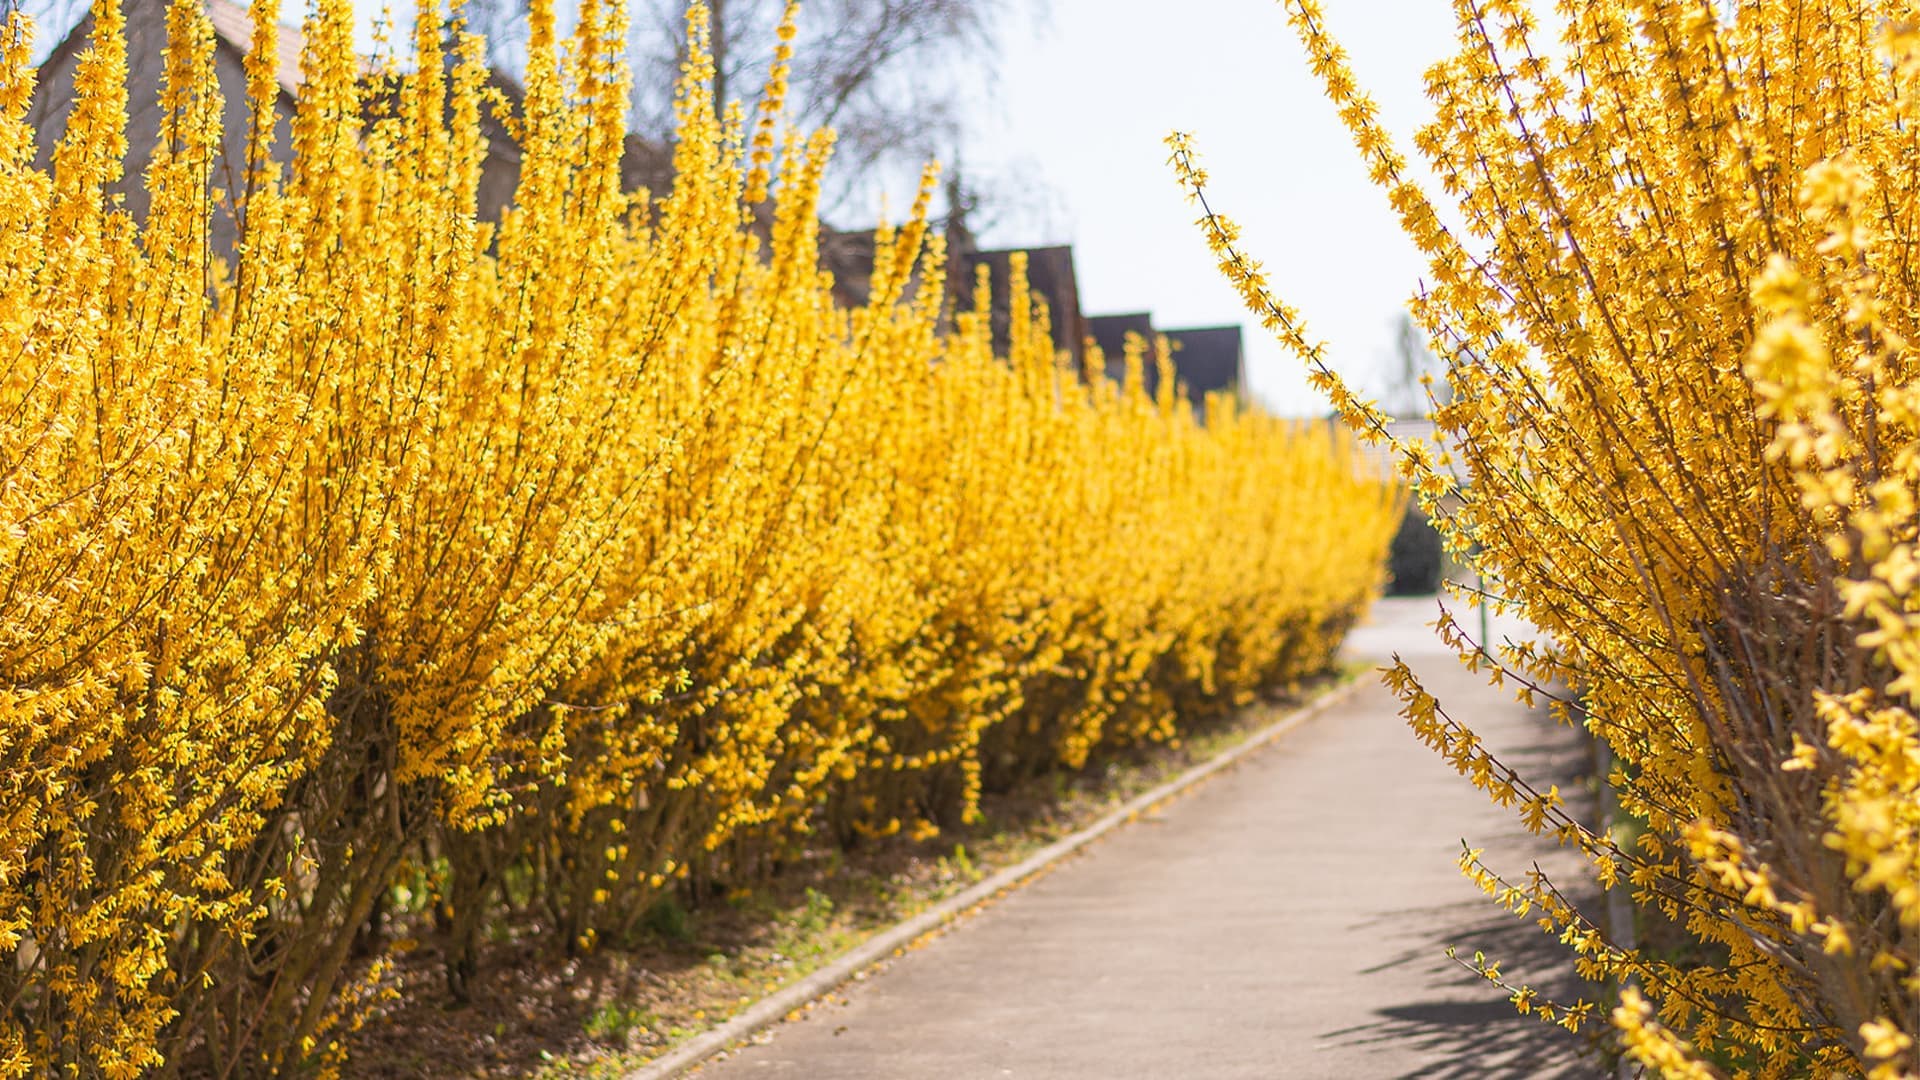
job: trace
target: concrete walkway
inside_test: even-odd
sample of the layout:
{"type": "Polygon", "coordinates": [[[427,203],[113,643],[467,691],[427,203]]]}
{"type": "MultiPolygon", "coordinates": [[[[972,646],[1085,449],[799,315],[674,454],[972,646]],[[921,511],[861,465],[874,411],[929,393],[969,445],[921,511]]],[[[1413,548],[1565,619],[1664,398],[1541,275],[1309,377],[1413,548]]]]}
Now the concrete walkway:
{"type": "MultiPolygon", "coordinates": [[[[1503,960],[1503,970],[1546,991],[1574,996],[1558,944],[1490,905],[1454,865],[1463,838],[1487,850],[1492,865],[1521,877],[1535,858],[1569,884],[1577,877],[1565,855],[1534,840],[1411,737],[1390,694],[1376,683],[1149,819],[1125,829],[947,934],[752,1045],[699,1071],[703,1080],[877,1078],[896,1080],[1355,1077],[1539,1078],[1603,1076],[1576,1039],[1513,1010],[1502,993],[1445,958],[1446,946],[1503,960]]],[[[1573,798],[1588,755],[1580,740],[1465,673],[1423,626],[1437,614],[1435,600],[1383,601],[1349,645],[1350,654],[1374,659],[1401,652],[1455,717],[1471,723],[1503,758],[1539,783],[1556,782],[1573,798]]]]}

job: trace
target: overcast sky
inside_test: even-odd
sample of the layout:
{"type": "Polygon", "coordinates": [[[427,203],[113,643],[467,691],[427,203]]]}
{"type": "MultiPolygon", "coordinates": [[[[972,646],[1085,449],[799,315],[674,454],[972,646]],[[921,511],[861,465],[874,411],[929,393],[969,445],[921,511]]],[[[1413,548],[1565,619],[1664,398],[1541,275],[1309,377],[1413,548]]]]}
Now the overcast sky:
{"type": "MultiPolygon", "coordinates": [[[[1391,355],[1392,321],[1420,279],[1424,264],[1395,224],[1383,195],[1370,186],[1344,131],[1310,74],[1276,0],[1184,0],[1180,3],[1055,0],[1046,23],[1011,26],[993,115],[1000,120],[983,134],[982,157],[1002,168],[1025,168],[1052,193],[1052,210],[998,230],[987,238],[1005,246],[1072,242],[1084,309],[1090,314],[1150,310],[1161,328],[1241,322],[1247,325],[1248,379],[1256,398],[1283,415],[1322,415],[1329,407],[1305,385],[1301,362],[1264,337],[1217,272],[1165,161],[1164,135],[1176,129],[1194,132],[1212,178],[1214,205],[1243,223],[1251,252],[1266,263],[1277,292],[1300,308],[1342,372],[1365,384],[1391,355]]],[[[1421,72],[1452,49],[1453,27],[1446,0],[1331,0],[1328,20],[1409,157],[1412,131],[1430,115],[1421,87],[1421,72]]]]}

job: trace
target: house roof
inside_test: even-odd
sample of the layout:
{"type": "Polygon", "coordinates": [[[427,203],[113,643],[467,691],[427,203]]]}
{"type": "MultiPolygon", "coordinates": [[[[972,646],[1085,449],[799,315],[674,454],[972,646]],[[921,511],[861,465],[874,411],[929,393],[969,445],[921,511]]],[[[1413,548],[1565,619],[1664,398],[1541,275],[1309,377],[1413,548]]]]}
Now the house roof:
{"type": "Polygon", "coordinates": [[[957,254],[950,286],[959,306],[968,306],[976,268],[983,265],[989,268],[992,299],[993,336],[996,342],[1006,342],[1011,311],[1009,286],[1012,255],[1017,251],[1026,253],[1029,290],[1045,302],[1049,312],[1051,332],[1056,348],[1078,354],[1081,334],[1078,286],[1072,250],[1068,244],[1048,247],[976,250],[957,254]]]}
{"type": "Polygon", "coordinates": [[[1207,393],[1230,390],[1240,385],[1242,378],[1243,342],[1240,325],[1225,326],[1171,330],[1165,332],[1174,350],[1172,357],[1177,377],[1186,384],[1189,397],[1196,401],[1203,400],[1207,393]]]}
{"type": "Polygon", "coordinates": [[[833,275],[835,295],[848,306],[861,306],[869,298],[873,265],[877,244],[874,230],[838,231],[823,225],[817,239],[821,266],[833,275]]]}
{"type": "MultiPolygon", "coordinates": [[[[252,48],[254,25],[248,8],[231,0],[205,0],[207,13],[218,38],[244,55],[250,54],[252,48]]],[[[281,92],[290,97],[297,97],[304,80],[301,68],[301,56],[304,46],[304,35],[298,27],[283,24],[277,25],[275,68],[275,80],[281,92]]]]}
{"type": "Polygon", "coordinates": [[[1108,375],[1118,378],[1124,371],[1124,348],[1128,333],[1138,334],[1146,343],[1148,348],[1148,377],[1153,378],[1152,348],[1156,334],[1150,312],[1129,313],[1091,316],[1086,320],[1088,336],[1101,350],[1108,375]]]}
{"type": "Polygon", "coordinates": [[[1208,393],[1232,390],[1240,385],[1243,377],[1243,339],[1240,325],[1161,330],[1154,326],[1150,312],[1092,316],[1086,320],[1089,336],[1102,351],[1107,377],[1118,380],[1124,377],[1124,342],[1129,333],[1140,335],[1150,347],[1143,370],[1143,388],[1150,394],[1157,393],[1159,370],[1151,350],[1157,335],[1166,337],[1172,350],[1171,361],[1176,379],[1185,387],[1185,395],[1198,406],[1208,393]]]}
{"type": "Polygon", "coordinates": [[[1070,245],[1029,248],[982,249],[963,254],[969,274],[980,265],[988,266],[997,291],[1003,290],[1010,277],[1012,257],[1018,251],[1027,256],[1027,271],[1030,288],[1044,298],[1053,308],[1055,299],[1077,293],[1077,280],[1070,245]]]}
{"type": "MultiPolygon", "coordinates": [[[[1012,256],[1018,251],[1026,254],[1029,291],[1047,305],[1054,347],[1078,355],[1083,328],[1071,246],[976,250],[967,246],[964,235],[950,229],[947,289],[954,306],[963,311],[971,308],[973,284],[978,267],[987,267],[991,299],[991,334],[996,348],[1003,348],[1010,339],[1011,299],[1010,285],[1012,256]]],[[[839,231],[823,227],[819,240],[821,265],[833,274],[836,293],[843,303],[863,305],[869,297],[876,240],[873,230],[839,231]]]]}

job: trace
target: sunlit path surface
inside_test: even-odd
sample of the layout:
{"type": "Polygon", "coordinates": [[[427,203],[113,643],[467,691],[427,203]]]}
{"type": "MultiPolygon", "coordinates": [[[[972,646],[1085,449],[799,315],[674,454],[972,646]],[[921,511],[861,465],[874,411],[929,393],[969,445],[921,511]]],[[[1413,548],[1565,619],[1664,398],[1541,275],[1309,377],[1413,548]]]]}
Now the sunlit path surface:
{"type": "MultiPolygon", "coordinates": [[[[1604,1071],[1577,1039],[1516,1013],[1501,991],[1445,958],[1447,946],[1504,960],[1503,970],[1548,992],[1568,992],[1559,945],[1490,905],[1455,868],[1463,837],[1488,851],[1493,867],[1521,876],[1536,855],[1548,869],[1570,865],[1564,855],[1530,837],[1410,736],[1388,691],[1371,685],[1213,781],[879,973],[756,1044],[702,1070],[703,1078],[1066,1078],[1472,1077],[1592,1077],[1604,1071]]],[[[1422,626],[1436,614],[1435,600],[1384,601],[1350,645],[1354,656],[1404,655],[1455,716],[1475,726],[1510,763],[1541,782],[1558,782],[1577,804],[1588,753],[1581,742],[1463,671],[1422,626]]]]}

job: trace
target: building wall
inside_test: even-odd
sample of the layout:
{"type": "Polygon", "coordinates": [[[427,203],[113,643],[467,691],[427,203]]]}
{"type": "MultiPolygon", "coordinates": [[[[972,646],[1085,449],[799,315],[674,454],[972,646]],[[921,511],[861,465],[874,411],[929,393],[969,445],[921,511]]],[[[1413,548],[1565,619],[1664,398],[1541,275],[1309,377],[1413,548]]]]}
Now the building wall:
{"type": "MultiPolygon", "coordinates": [[[[164,75],[166,6],[161,0],[130,0],[125,4],[128,66],[128,98],[127,151],[124,174],[109,190],[121,196],[135,220],[144,224],[151,202],[143,177],[158,144],[163,117],[159,99],[164,75]]],[[[223,140],[208,187],[219,199],[211,230],[212,251],[224,257],[232,257],[237,237],[232,195],[245,183],[245,155],[248,113],[243,51],[217,36],[214,54],[215,75],[223,101],[223,140]]],[[[89,13],[41,68],[27,117],[36,137],[35,166],[49,169],[58,140],[64,135],[74,104],[74,84],[81,54],[91,46],[95,20],[89,13]]],[[[284,161],[291,156],[292,98],[283,91],[276,95],[276,157],[284,161]]]]}

